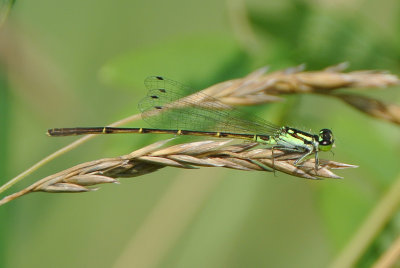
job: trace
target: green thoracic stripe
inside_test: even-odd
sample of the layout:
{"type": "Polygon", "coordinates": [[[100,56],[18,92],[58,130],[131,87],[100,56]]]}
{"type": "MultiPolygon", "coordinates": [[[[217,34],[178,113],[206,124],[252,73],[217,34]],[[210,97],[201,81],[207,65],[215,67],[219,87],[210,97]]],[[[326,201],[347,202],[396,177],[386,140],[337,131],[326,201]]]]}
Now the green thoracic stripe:
{"type": "Polygon", "coordinates": [[[318,140],[318,136],[316,135],[310,134],[303,131],[292,128],[286,127],[283,128],[283,129],[294,138],[300,140],[306,144],[313,144],[311,143],[315,140],[318,140]]]}

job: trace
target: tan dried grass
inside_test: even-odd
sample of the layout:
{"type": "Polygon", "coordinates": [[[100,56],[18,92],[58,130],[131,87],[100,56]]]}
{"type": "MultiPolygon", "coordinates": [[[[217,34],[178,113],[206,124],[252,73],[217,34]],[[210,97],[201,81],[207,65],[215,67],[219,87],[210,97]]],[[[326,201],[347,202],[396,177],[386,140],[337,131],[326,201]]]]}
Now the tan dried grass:
{"type": "Polygon", "coordinates": [[[69,193],[85,192],[97,189],[88,187],[105,183],[118,183],[117,178],[137,177],[154,172],[165,167],[171,167],[189,169],[200,167],[221,167],[246,171],[280,171],[295,176],[308,179],[317,179],[326,178],[341,179],[331,169],[353,168],[357,166],[331,161],[321,160],[319,169],[315,170],[314,158],[307,160],[300,166],[294,165],[294,161],[300,157],[300,153],[291,153],[269,148],[258,148],[257,143],[239,143],[232,144],[232,140],[218,141],[208,140],[175,145],[164,148],[162,147],[169,139],[155,143],[123,156],[112,158],[106,158],[80,164],[44,178],[19,192],[6,197],[0,200],[0,205],[4,204],[19,197],[32,192],[69,193]]]}
{"type": "Polygon", "coordinates": [[[306,94],[315,93],[338,98],[354,108],[368,115],[391,122],[396,124],[400,124],[400,106],[396,104],[386,103],[379,100],[359,95],[337,92],[337,90],[346,88],[357,89],[373,88],[378,89],[400,85],[400,79],[395,75],[383,71],[361,70],[344,73],[343,71],[349,66],[345,62],[319,71],[304,71],[304,65],[302,65],[284,70],[266,74],[267,68],[262,68],[253,72],[247,76],[243,78],[226,81],[207,88],[203,92],[229,105],[244,105],[248,106],[280,101],[283,100],[282,96],[286,94],[306,94]]]}

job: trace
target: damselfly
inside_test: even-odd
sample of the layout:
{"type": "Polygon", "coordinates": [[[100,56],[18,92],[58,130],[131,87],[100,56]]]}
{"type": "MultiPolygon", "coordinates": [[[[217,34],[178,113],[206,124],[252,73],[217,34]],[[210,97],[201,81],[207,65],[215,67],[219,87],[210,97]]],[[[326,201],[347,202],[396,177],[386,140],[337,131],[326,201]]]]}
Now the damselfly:
{"type": "Polygon", "coordinates": [[[143,133],[207,136],[222,138],[231,138],[249,140],[262,144],[269,145],[274,149],[279,149],[284,151],[295,152],[303,154],[293,164],[298,165],[305,161],[308,156],[314,154],[315,160],[315,168],[318,169],[319,162],[318,151],[330,151],[335,141],[330,129],[321,129],[318,135],[312,134],[288,126],[279,127],[258,117],[244,113],[225,104],[212,97],[200,92],[187,96],[180,93],[185,87],[177,82],[160,76],[153,76],[145,79],[145,84],[149,91],[146,97],[139,102],[139,108],[142,113],[142,119],[155,128],[135,128],[101,127],[54,128],[47,131],[48,136],[62,136],[92,134],[143,133]]]}

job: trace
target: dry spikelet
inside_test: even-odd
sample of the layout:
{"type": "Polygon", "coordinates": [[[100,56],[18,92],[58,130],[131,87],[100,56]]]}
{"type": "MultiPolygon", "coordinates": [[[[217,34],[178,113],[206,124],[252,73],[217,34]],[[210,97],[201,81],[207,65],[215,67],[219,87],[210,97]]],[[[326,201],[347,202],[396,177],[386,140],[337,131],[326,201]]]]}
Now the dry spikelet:
{"type": "Polygon", "coordinates": [[[188,169],[200,167],[222,167],[247,171],[280,171],[295,176],[310,179],[332,178],[337,179],[341,178],[333,173],[331,169],[355,168],[356,166],[332,161],[320,160],[320,168],[316,171],[314,165],[314,159],[309,159],[300,166],[295,166],[294,161],[302,154],[274,150],[274,158],[270,148],[258,148],[256,143],[229,144],[231,140],[219,141],[208,140],[175,145],[164,148],[160,148],[171,139],[155,143],[123,156],[112,158],[106,158],[80,164],[42,179],[21,191],[3,198],[0,202],[1,205],[28,193],[40,191],[54,193],[74,193],[91,191],[97,189],[86,187],[104,183],[119,183],[115,178],[124,177],[134,177],[144,175],[165,167],[174,167],[188,169]]]}
{"type": "Polygon", "coordinates": [[[395,104],[385,103],[378,100],[357,95],[353,95],[338,93],[336,89],[350,88],[354,89],[359,88],[383,88],[391,86],[400,85],[400,79],[395,75],[383,71],[363,70],[345,73],[343,72],[347,67],[348,63],[342,63],[337,65],[329,67],[321,71],[304,71],[304,65],[302,65],[284,70],[266,74],[267,68],[262,68],[251,73],[245,77],[227,81],[214,85],[202,91],[208,95],[212,96],[222,102],[229,105],[256,105],[271,102],[281,101],[284,94],[313,93],[337,97],[358,110],[374,117],[400,124],[400,106],[395,104]]]}
{"type": "Polygon", "coordinates": [[[400,80],[397,76],[384,72],[366,70],[343,73],[347,66],[346,62],[337,65],[329,67],[321,71],[304,71],[304,65],[266,74],[267,68],[265,67],[257,70],[242,78],[226,81],[212,86],[202,91],[228,105],[254,105],[283,100],[279,95],[286,94],[309,93],[328,94],[332,94],[334,90],[344,88],[382,88],[400,84],[400,80]]]}
{"type": "Polygon", "coordinates": [[[385,103],[375,99],[363,96],[351,94],[346,94],[335,94],[335,96],[339,98],[343,101],[349,104],[360,111],[377,118],[392,122],[400,125],[400,106],[393,104],[385,103]]]}

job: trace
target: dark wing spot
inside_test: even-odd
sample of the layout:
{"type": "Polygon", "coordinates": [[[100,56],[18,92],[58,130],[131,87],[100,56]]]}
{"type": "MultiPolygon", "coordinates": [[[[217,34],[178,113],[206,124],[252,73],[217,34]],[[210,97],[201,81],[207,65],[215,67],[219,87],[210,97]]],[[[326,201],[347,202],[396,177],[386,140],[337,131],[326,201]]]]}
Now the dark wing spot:
{"type": "Polygon", "coordinates": [[[160,76],[156,76],[156,79],[160,80],[164,80],[164,78],[160,76]]]}
{"type": "Polygon", "coordinates": [[[160,98],[159,97],[155,95],[152,95],[151,98],[156,99],[160,98]]]}
{"type": "Polygon", "coordinates": [[[158,90],[163,93],[167,92],[166,91],[165,89],[161,88],[158,90]]]}
{"type": "Polygon", "coordinates": [[[155,109],[162,109],[164,107],[160,106],[154,106],[155,109]]]}

